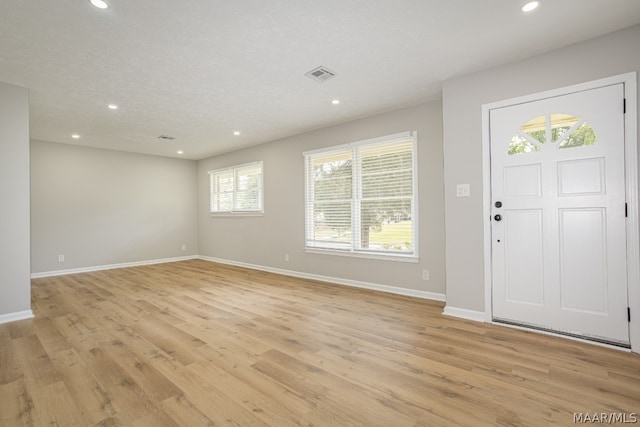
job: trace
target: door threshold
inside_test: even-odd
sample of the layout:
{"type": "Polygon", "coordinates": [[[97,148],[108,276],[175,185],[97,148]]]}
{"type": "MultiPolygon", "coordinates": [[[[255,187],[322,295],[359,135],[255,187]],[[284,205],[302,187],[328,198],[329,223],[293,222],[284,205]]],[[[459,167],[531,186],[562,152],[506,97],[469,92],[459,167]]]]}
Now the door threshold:
{"type": "Polygon", "coordinates": [[[581,341],[617,349],[631,350],[631,345],[628,343],[613,341],[597,337],[595,337],[557,330],[536,325],[528,324],[500,318],[493,318],[491,322],[498,324],[503,324],[503,325],[525,330],[530,330],[535,332],[539,332],[550,335],[574,339],[574,340],[581,341]]]}

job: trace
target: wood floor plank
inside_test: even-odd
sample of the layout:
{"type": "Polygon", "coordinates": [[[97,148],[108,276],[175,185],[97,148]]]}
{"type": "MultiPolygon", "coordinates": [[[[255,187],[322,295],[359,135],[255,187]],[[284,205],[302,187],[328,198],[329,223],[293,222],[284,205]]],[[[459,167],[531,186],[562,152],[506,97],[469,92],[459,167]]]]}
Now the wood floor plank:
{"type": "Polygon", "coordinates": [[[161,407],[168,416],[180,426],[196,426],[211,427],[215,426],[214,422],[210,419],[183,395],[170,397],[161,402],[161,407]]]}
{"type": "Polygon", "coordinates": [[[40,339],[40,341],[47,354],[53,355],[61,351],[67,350],[69,347],[69,343],[66,339],[60,332],[51,318],[46,316],[39,316],[32,320],[35,329],[35,333],[40,339]]]}
{"type": "MultiPolygon", "coordinates": [[[[313,406],[304,395],[295,393],[276,381],[272,381],[269,377],[258,375],[252,365],[260,360],[260,354],[266,351],[261,343],[254,341],[257,346],[251,346],[241,337],[226,330],[221,332],[217,327],[215,331],[204,329],[200,330],[199,337],[205,341],[210,352],[207,360],[190,366],[197,365],[202,368],[214,370],[218,368],[215,372],[225,372],[235,378],[227,381],[238,381],[245,384],[253,390],[280,402],[292,411],[299,414],[308,412],[313,406]]],[[[202,378],[213,378],[217,379],[211,384],[217,384],[218,375],[202,375],[202,378]]]]}
{"type": "Polygon", "coordinates": [[[263,355],[265,360],[277,365],[283,370],[291,372],[298,380],[302,379],[322,387],[325,391],[321,397],[320,401],[337,410],[348,413],[350,407],[354,406],[360,408],[361,421],[368,425],[376,423],[383,423],[397,425],[411,425],[416,421],[410,418],[406,412],[398,411],[395,402],[391,402],[390,396],[362,386],[348,378],[341,377],[319,367],[306,363],[298,358],[273,349],[263,355]]]}
{"type": "Polygon", "coordinates": [[[23,378],[24,374],[19,364],[9,331],[6,329],[0,329],[0,385],[11,383],[21,378],[23,378]]]}
{"type": "Polygon", "coordinates": [[[106,387],[101,384],[91,369],[78,354],[74,349],[68,349],[57,353],[52,358],[53,362],[63,379],[71,397],[76,404],[87,423],[94,425],[110,419],[115,422],[118,418],[118,410],[112,405],[112,396],[106,387]]]}
{"type": "Polygon", "coordinates": [[[120,338],[109,342],[104,342],[100,344],[100,348],[108,354],[141,388],[151,401],[158,402],[173,396],[177,396],[182,394],[182,390],[170,381],[147,361],[136,353],[130,348],[120,338]]]}
{"type": "Polygon", "coordinates": [[[81,352],[79,355],[105,389],[110,403],[115,409],[117,414],[125,423],[130,424],[141,418],[154,417],[159,413],[158,402],[152,401],[145,391],[120,367],[116,361],[112,358],[100,347],[95,347],[87,352],[81,352]]]}
{"type": "Polygon", "coordinates": [[[512,426],[573,425],[573,412],[640,413],[640,355],[540,334],[443,316],[443,303],[295,278],[199,260],[187,261],[37,279],[32,280],[33,319],[0,325],[0,423],[3,427],[51,425],[140,426],[398,426],[512,426]]]}
{"type": "Polygon", "coordinates": [[[30,426],[39,425],[38,416],[35,410],[32,397],[27,389],[24,378],[5,384],[0,384],[0,425],[7,426],[30,426]]]}
{"type": "Polygon", "coordinates": [[[82,412],[78,408],[75,401],[65,386],[64,382],[61,381],[41,387],[35,388],[33,394],[33,405],[38,413],[38,417],[42,426],[58,426],[83,427],[87,425],[87,421],[83,416],[82,412]]]}
{"type": "Polygon", "coordinates": [[[215,378],[203,381],[203,377],[192,369],[182,366],[178,369],[164,370],[167,366],[164,362],[157,368],[166,375],[172,382],[185,391],[185,395],[194,406],[216,425],[251,426],[265,426],[269,425],[261,420],[259,416],[251,411],[247,411],[233,400],[231,396],[215,387],[215,378]]]}
{"type": "Polygon", "coordinates": [[[14,347],[23,373],[28,382],[32,385],[38,387],[46,386],[60,381],[61,377],[42,345],[37,335],[30,335],[28,336],[15,339],[12,342],[14,347]]]}
{"type": "Polygon", "coordinates": [[[300,425],[301,421],[300,412],[296,412],[295,408],[288,409],[287,405],[287,401],[283,401],[272,395],[265,394],[214,363],[204,362],[197,362],[187,368],[201,377],[216,379],[211,385],[228,396],[246,411],[254,414],[268,425],[300,425]]]}
{"type": "Polygon", "coordinates": [[[136,332],[177,360],[186,365],[201,360],[193,350],[197,347],[204,345],[203,341],[159,319],[145,318],[133,327],[136,332]]]}

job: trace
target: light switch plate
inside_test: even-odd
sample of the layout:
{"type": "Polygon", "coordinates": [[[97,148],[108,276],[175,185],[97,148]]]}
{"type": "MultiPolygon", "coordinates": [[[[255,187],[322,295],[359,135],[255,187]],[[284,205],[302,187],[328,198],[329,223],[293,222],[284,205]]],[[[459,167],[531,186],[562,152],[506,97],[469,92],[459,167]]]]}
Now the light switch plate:
{"type": "Polygon", "coordinates": [[[458,184],[456,190],[456,196],[459,197],[469,197],[470,195],[470,184],[458,184]]]}

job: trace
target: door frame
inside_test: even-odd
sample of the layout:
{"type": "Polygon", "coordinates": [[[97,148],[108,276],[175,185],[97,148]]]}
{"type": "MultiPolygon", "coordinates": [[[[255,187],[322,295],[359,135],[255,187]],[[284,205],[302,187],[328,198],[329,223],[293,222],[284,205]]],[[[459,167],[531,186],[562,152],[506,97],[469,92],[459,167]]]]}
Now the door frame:
{"type": "Polygon", "coordinates": [[[492,292],[491,183],[490,110],[539,100],[547,98],[555,97],[622,83],[624,84],[624,96],[626,100],[626,113],[624,117],[624,142],[626,201],[628,205],[628,214],[626,227],[627,273],[628,302],[631,312],[631,321],[629,325],[631,352],[640,353],[640,236],[638,196],[638,164],[637,91],[637,72],[632,72],[551,90],[482,105],[482,141],[483,163],[483,215],[484,259],[485,309],[485,322],[493,323],[492,292]]]}

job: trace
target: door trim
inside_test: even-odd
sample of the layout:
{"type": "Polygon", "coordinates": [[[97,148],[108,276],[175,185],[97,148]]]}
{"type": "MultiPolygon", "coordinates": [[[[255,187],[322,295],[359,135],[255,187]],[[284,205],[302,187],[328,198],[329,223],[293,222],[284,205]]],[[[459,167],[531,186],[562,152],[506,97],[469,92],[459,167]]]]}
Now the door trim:
{"type": "Polygon", "coordinates": [[[626,102],[626,113],[624,117],[625,178],[628,213],[626,228],[627,246],[627,275],[628,303],[631,310],[631,321],[629,325],[631,351],[640,353],[640,237],[638,197],[638,173],[637,84],[637,72],[632,72],[597,80],[482,105],[482,141],[483,163],[483,220],[484,252],[485,322],[493,323],[492,300],[492,281],[491,216],[490,125],[489,114],[492,109],[500,108],[607,86],[623,83],[626,102]]]}

